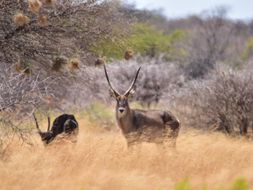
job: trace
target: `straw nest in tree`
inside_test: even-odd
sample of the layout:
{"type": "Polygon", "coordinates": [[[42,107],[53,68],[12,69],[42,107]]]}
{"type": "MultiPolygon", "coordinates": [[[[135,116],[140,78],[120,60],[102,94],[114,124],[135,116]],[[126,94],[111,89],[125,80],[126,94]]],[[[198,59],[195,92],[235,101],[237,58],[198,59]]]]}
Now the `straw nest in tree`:
{"type": "Polygon", "coordinates": [[[52,70],[56,71],[60,71],[64,66],[65,65],[69,62],[68,61],[66,57],[64,56],[59,56],[55,58],[54,57],[53,63],[52,70]]]}
{"type": "Polygon", "coordinates": [[[30,11],[34,13],[38,13],[40,10],[42,6],[42,4],[40,0],[29,0],[28,3],[29,3],[29,7],[30,11]]]}
{"type": "Polygon", "coordinates": [[[43,4],[45,4],[47,6],[51,6],[55,4],[56,2],[56,0],[43,0],[43,4]]]}
{"type": "Polygon", "coordinates": [[[71,70],[75,70],[80,68],[80,60],[76,58],[71,58],[69,61],[69,67],[71,70]]]}
{"type": "Polygon", "coordinates": [[[28,75],[32,74],[32,72],[31,68],[29,64],[20,60],[15,64],[15,70],[19,73],[23,73],[28,75]]]}
{"type": "Polygon", "coordinates": [[[30,21],[29,17],[26,16],[22,13],[20,12],[16,14],[13,16],[13,22],[14,22],[16,26],[21,27],[28,24],[30,21]]]}
{"type": "Polygon", "coordinates": [[[38,25],[42,27],[44,27],[48,26],[48,20],[47,16],[39,16],[37,20],[38,25]]]}
{"type": "Polygon", "coordinates": [[[125,52],[124,56],[125,60],[129,60],[132,59],[134,54],[132,50],[129,50],[125,51],[125,52]]]}
{"type": "Polygon", "coordinates": [[[101,58],[97,58],[95,62],[95,66],[98,67],[96,66],[100,66],[104,64],[105,64],[105,61],[106,63],[104,56],[103,58],[99,57],[101,58]]]}

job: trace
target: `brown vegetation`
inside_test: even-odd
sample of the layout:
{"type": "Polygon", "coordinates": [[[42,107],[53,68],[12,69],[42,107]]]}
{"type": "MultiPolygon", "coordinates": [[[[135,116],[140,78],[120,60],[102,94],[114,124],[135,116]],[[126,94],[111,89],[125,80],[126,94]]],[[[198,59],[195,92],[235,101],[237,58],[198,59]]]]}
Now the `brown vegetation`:
{"type": "Polygon", "coordinates": [[[172,189],[175,183],[186,178],[190,180],[194,188],[192,189],[200,189],[205,185],[213,189],[222,186],[228,186],[236,177],[243,177],[247,179],[251,189],[253,186],[253,180],[252,169],[253,161],[252,156],[253,152],[252,143],[241,139],[230,139],[218,134],[202,134],[198,132],[191,131],[179,134],[177,151],[166,149],[161,153],[159,149],[155,146],[150,144],[143,144],[137,151],[131,152],[127,150],[125,141],[122,135],[118,132],[108,132],[101,131],[100,127],[90,123],[84,119],[80,119],[80,131],[77,143],[73,144],[60,138],[59,140],[45,149],[37,135],[32,136],[35,146],[33,147],[21,145],[15,140],[10,145],[7,152],[8,156],[6,161],[0,161],[0,166],[1,188],[6,189],[116,189],[143,189],[147,190],[152,189],[172,189]]]}
{"type": "Polygon", "coordinates": [[[238,71],[226,68],[216,67],[214,71],[207,76],[205,80],[199,81],[191,81],[183,88],[170,101],[176,101],[176,109],[181,113],[180,115],[184,120],[186,125],[202,129],[214,128],[211,126],[216,126],[215,129],[231,136],[245,136],[253,138],[252,118],[253,114],[252,103],[253,105],[253,82],[252,71],[247,69],[242,69],[238,71]]]}

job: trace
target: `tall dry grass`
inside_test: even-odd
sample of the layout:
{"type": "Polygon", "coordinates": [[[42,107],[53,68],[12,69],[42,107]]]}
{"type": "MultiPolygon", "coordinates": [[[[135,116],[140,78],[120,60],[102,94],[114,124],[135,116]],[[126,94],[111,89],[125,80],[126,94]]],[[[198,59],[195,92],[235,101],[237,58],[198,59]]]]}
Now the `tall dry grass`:
{"type": "Polygon", "coordinates": [[[5,161],[0,162],[0,189],[83,189],[87,190],[108,189],[143,189],[147,190],[166,189],[171,189],[175,183],[188,177],[194,189],[198,189],[205,184],[212,188],[222,185],[230,185],[231,181],[238,177],[243,177],[247,179],[251,188],[253,188],[253,148],[252,143],[241,139],[230,139],[222,135],[216,134],[205,134],[192,131],[188,132],[182,132],[179,136],[176,152],[168,149],[164,151],[154,145],[148,144],[144,144],[131,153],[127,150],[125,141],[120,132],[111,131],[111,132],[100,130],[98,126],[91,125],[87,120],[79,118],[80,124],[80,131],[77,144],[73,144],[68,142],[57,142],[50,146],[44,148],[36,134],[33,138],[36,145],[32,147],[23,144],[22,147],[16,140],[9,146],[8,157],[5,161]]]}

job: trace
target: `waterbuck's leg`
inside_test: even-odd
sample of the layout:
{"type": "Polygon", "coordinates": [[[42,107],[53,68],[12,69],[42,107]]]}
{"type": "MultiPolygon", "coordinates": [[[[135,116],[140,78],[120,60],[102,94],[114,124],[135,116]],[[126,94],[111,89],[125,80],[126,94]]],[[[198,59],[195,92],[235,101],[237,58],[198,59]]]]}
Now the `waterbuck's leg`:
{"type": "Polygon", "coordinates": [[[130,153],[139,153],[141,149],[141,143],[138,141],[134,142],[127,142],[127,148],[130,153]]]}
{"type": "Polygon", "coordinates": [[[133,151],[137,149],[137,146],[138,148],[140,143],[139,134],[136,132],[131,132],[133,133],[129,133],[124,135],[126,139],[127,143],[127,148],[131,151],[133,151]]]}
{"type": "Polygon", "coordinates": [[[178,136],[180,127],[180,123],[176,117],[174,116],[169,112],[164,112],[163,119],[165,127],[164,132],[164,143],[168,144],[171,147],[175,148],[176,146],[176,140],[178,136]]]}
{"type": "Polygon", "coordinates": [[[138,145],[141,143],[138,141],[128,141],[127,139],[127,147],[129,148],[133,148],[133,147],[138,145]]]}

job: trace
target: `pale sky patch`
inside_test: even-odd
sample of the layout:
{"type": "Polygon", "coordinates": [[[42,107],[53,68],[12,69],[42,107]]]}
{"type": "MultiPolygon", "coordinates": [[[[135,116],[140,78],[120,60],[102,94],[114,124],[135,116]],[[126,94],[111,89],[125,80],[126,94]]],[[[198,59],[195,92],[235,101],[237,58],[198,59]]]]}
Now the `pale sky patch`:
{"type": "Polygon", "coordinates": [[[224,6],[229,8],[228,16],[229,18],[238,19],[243,19],[248,20],[253,19],[253,0],[125,0],[125,2],[127,2],[134,3],[138,9],[147,9],[151,10],[156,9],[161,10],[168,18],[183,17],[194,14],[199,14],[203,11],[205,10],[209,10],[215,8],[215,7],[224,6]]]}

